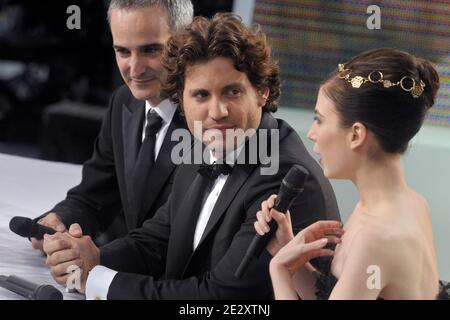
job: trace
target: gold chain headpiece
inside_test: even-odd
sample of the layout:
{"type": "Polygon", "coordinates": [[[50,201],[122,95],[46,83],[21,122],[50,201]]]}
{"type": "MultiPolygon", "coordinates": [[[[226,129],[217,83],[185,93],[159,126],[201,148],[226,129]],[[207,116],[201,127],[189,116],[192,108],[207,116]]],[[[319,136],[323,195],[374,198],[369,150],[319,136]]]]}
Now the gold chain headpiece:
{"type": "Polygon", "coordinates": [[[418,98],[424,91],[425,84],[421,79],[418,84],[413,77],[407,76],[402,77],[400,81],[396,82],[392,82],[389,80],[384,79],[383,73],[380,71],[371,71],[367,77],[360,76],[350,77],[351,70],[345,68],[344,64],[338,64],[338,68],[339,72],[338,77],[345,80],[351,84],[353,88],[360,88],[361,85],[367,82],[374,83],[382,83],[385,88],[389,88],[395,86],[400,86],[401,89],[407,92],[411,92],[411,94],[414,98],[418,98]],[[409,81],[411,82],[411,86],[405,86],[405,81],[409,81]]]}

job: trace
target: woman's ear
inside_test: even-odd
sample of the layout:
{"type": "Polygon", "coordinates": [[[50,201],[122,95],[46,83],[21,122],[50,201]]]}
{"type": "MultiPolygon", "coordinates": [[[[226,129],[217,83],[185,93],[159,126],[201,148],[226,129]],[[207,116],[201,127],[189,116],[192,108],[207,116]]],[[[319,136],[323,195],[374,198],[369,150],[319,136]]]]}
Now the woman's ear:
{"type": "Polygon", "coordinates": [[[269,96],[270,92],[269,87],[263,87],[258,93],[258,106],[263,107],[265,106],[267,99],[269,96]]]}
{"type": "Polygon", "coordinates": [[[352,125],[350,132],[350,147],[353,151],[354,150],[358,148],[364,144],[367,139],[367,134],[368,134],[366,126],[359,122],[357,122],[352,125]]]}

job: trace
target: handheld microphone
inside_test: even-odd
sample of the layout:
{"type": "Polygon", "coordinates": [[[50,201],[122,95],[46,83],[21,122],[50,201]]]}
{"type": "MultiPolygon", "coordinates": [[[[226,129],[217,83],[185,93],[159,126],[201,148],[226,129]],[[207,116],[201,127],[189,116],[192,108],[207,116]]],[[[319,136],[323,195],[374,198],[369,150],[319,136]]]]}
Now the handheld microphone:
{"type": "Polygon", "coordinates": [[[11,219],[9,224],[10,230],[19,235],[23,237],[29,238],[33,237],[40,240],[43,239],[44,234],[54,234],[56,231],[51,228],[42,225],[29,218],[16,216],[11,219]]]}
{"type": "Polygon", "coordinates": [[[63,300],[63,296],[61,292],[54,287],[50,285],[37,285],[33,283],[18,277],[12,275],[8,277],[0,275],[0,286],[17,294],[31,300],[63,300]]]}
{"type": "MultiPolygon", "coordinates": [[[[310,173],[303,167],[299,165],[294,165],[289,171],[282,181],[275,203],[273,208],[280,212],[285,213],[296,198],[303,190],[306,181],[310,173]]],[[[244,257],[235,273],[235,277],[241,278],[247,269],[253,257],[259,257],[262,252],[278,228],[278,223],[273,219],[268,223],[270,230],[269,232],[262,236],[256,234],[248,248],[244,257]]]]}

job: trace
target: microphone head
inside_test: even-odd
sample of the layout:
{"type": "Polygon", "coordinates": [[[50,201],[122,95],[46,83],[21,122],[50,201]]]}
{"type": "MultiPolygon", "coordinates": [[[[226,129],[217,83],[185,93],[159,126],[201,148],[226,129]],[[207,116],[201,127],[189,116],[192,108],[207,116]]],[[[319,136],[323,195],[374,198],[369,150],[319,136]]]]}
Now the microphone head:
{"type": "Polygon", "coordinates": [[[40,285],[36,290],[35,295],[35,299],[38,300],[63,300],[63,296],[61,292],[54,287],[50,285],[40,285]]]}
{"type": "Polygon", "coordinates": [[[291,167],[291,168],[283,179],[282,183],[288,186],[289,188],[294,189],[303,189],[304,186],[309,175],[309,173],[305,168],[300,165],[297,164],[291,167]]]}
{"type": "Polygon", "coordinates": [[[26,217],[22,217],[16,216],[11,219],[9,225],[10,230],[19,235],[23,237],[30,237],[31,235],[34,223],[33,223],[32,219],[26,217]]]}

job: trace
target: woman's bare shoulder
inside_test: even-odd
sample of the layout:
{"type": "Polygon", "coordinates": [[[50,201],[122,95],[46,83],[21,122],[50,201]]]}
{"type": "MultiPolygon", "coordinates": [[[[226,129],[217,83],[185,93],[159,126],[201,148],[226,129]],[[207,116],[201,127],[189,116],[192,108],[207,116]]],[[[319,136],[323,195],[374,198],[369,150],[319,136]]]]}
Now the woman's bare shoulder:
{"type": "Polygon", "coordinates": [[[395,223],[394,219],[382,219],[380,220],[376,220],[366,224],[355,234],[351,251],[353,256],[368,256],[370,260],[375,261],[378,263],[386,263],[393,262],[400,259],[404,259],[411,252],[416,248],[420,240],[416,236],[413,231],[413,229],[404,224],[403,225],[395,223]]]}

